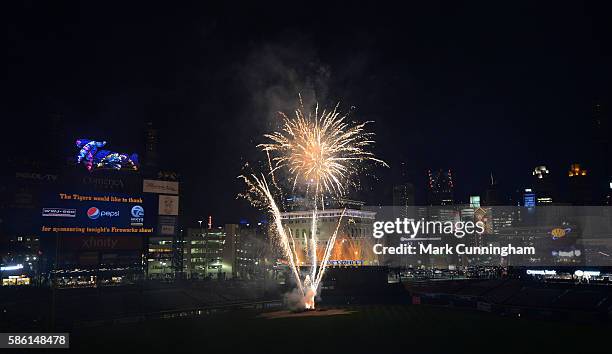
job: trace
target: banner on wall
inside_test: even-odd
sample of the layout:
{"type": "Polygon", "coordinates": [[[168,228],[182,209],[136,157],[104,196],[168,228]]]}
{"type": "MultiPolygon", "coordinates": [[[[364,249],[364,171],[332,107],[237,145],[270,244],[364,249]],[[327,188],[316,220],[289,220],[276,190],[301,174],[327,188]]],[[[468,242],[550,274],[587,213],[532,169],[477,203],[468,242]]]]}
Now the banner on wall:
{"type": "Polygon", "coordinates": [[[171,236],[175,235],[176,231],[177,219],[175,216],[171,216],[161,215],[158,218],[158,234],[164,236],[171,236]]]}
{"type": "Polygon", "coordinates": [[[159,195],[159,205],[158,209],[159,211],[159,215],[165,215],[178,216],[179,212],[179,197],[177,196],[159,195]]]}
{"type": "Polygon", "coordinates": [[[143,179],[143,192],[148,193],[166,194],[170,194],[177,195],[179,192],[179,186],[178,182],[168,181],[153,180],[143,179]]]}

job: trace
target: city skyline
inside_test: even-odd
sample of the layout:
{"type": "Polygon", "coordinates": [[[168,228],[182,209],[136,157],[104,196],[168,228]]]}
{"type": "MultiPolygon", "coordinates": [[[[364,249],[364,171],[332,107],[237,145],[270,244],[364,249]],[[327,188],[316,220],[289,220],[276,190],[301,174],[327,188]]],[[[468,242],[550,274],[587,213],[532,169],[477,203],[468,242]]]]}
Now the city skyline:
{"type": "MultiPolygon", "coordinates": [[[[276,112],[292,108],[300,92],[307,100],[329,105],[339,102],[342,109],[352,109],[352,119],[373,122],[372,127],[377,134],[376,151],[392,168],[375,171],[379,179],[364,185],[365,189],[411,182],[418,185],[427,169],[449,168],[454,171],[458,196],[469,196],[488,183],[491,172],[502,188],[514,189],[527,184],[531,168],[544,163],[555,173],[572,163],[581,163],[596,171],[593,150],[597,150],[602,131],[596,120],[609,121],[611,69],[607,64],[610,54],[605,7],[593,4],[558,5],[551,14],[545,4],[527,4],[501,10],[483,5],[447,5],[432,3],[412,6],[408,11],[385,12],[332,5],[329,10],[309,17],[314,8],[289,17],[283,8],[255,7],[246,12],[233,12],[230,7],[195,4],[182,8],[124,6],[119,12],[92,4],[79,5],[10,4],[13,16],[7,23],[8,34],[21,33],[22,40],[9,45],[7,86],[13,98],[1,109],[19,134],[3,134],[0,144],[7,157],[34,154],[47,135],[52,114],[61,116],[64,141],[65,155],[74,138],[85,137],[112,141],[119,150],[143,152],[142,132],[147,122],[153,121],[159,132],[160,165],[179,172],[194,197],[190,208],[198,208],[196,200],[205,200],[201,214],[207,214],[229,204],[233,210],[248,211],[248,206],[233,199],[242,189],[236,177],[245,161],[253,162],[252,147],[261,142],[254,137],[277,126],[276,112]],[[335,13],[341,13],[355,26],[338,26],[335,13]],[[230,142],[234,148],[218,150],[230,142]],[[105,24],[108,17],[114,22],[110,28],[105,24]]],[[[372,201],[371,193],[391,201],[391,188],[364,193],[362,199],[372,201]]]]}
{"type": "Polygon", "coordinates": [[[3,3],[0,43],[4,44],[0,143],[0,349],[63,348],[79,353],[137,352],[154,353],[372,353],[611,352],[603,339],[612,327],[612,64],[612,6],[605,2],[472,2],[440,1],[388,3],[157,2],[25,1],[3,3]]]}
{"type": "MultiPolygon", "coordinates": [[[[542,162],[525,171],[515,180],[509,180],[503,177],[498,177],[491,171],[487,177],[486,182],[482,183],[483,177],[465,173],[461,181],[472,186],[470,191],[460,184],[458,189],[452,176],[450,188],[444,193],[449,193],[446,204],[468,204],[471,197],[478,196],[485,202],[487,191],[494,185],[497,192],[496,201],[497,205],[522,205],[524,192],[528,189],[538,190],[538,193],[552,193],[551,189],[565,192],[553,198],[555,203],[575,204],[567,189],[572,185],[572,176],[579,176],[579,172],[589,178],[584,178],[590,186],[592,195],[588,205],[606,205],[609,201],[612,179],[603,174],[605,166],[597,165],[593,168],[577,161],[568,160],[564,167],[551,169],[548,164],[542,162]],[[476,180],[483,184],[476,185],[476,180]],[[545,181],[546,187],[542,187],[545,181]]],[[[412,184],[412,205],[436,205],[440,203],[431,200],[432,176],[444,172],[455,174],[455,169],[429,168],[421,172],[412,170],[401,162],[398,166],[387,168],[378,168],[377,173],[384,173],[385,177],[376,176],[365,182],[362,188],[350,192],[349,197],[373,205],[393,205],[393,190],[397,185],[412,184]],[[368,182],[390,182],[369,189],[368,182]]],[[[89,168],[73,159],[78,150],[81,139],[77,139],[77,145],[65,138],[56,150],[48,150],[40,155],[20,156],[9,161],[7,165],[23,173],[31,173],[57,171],[85,171],[89,168]],[[67,156],[61,146],[71,145],[72,151],[67,156]],[[48,161],[51,156],[56,159],[48,161]]],[[[171,176],[156,176],[180,181],[183,186],[189,188],[190,178],[159,165],[158,160],[168,154],[159,148],[159,138],[164,133],[151,123],[146,123],[140,132],[143,143],[136,147],[137,151],[143,151],[142,155],[135,156],[141,162],[138,169],[129,168],[126,176],[132,173],[150,178],[159,171],[172,174],[171,176]],[[151,131],[155,132],[151,138],[151,131]]],[[[243,203],[240,213],[227,213],[221,208],[214,209],[209,207],[211,201],[206,197],[186,195],[185,222],[195,223],[199,219],[214,215],[219,224],[236,223],[247,218],[255,222],[263,218],[258,212],[243,203]]],[[[96,179],[96,171],[90,170],[91,177],[96,179]]]]}

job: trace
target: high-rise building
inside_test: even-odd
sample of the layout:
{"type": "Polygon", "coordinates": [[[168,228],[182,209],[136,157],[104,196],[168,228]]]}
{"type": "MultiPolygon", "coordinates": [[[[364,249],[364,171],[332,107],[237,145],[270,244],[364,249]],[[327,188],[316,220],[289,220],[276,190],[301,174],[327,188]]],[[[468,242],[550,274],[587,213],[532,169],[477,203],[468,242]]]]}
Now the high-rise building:
{"type": "Polygon", "coordinates": [[[571,163],[570,169],[568,172],[568,176],[570,177],[587,176],[588,172],[586,169],[582,168],[580,164],[576,163],[572,164],[571,163]]]}
{"type": "Polygon", "coordinates": [[[428,205],[438,206],[453,205],[454,203],[454,187],[451,169],[445,170],[441,169],[436,171],[428,170],[428,205]]]}
{"type": "Polygon", "coordinates": [[[536,195],[533,190],[532,188],[526,188],[525,190],[524,188],[523,199],[522,197],[523,202],[522,204],[523,206],[528,208],[532,208],[536,206],[536,195]]]}
{"type": "MultiPolygon", "coordinates": [[[[183,263],[186,277],[193,279],[201,279],[208,278],[223,279],[231,277],[232,271],[231,264],[224,262],[224,250],[227,240],[227,233],[225,228],[221,227],[211,229],[197,228],[188,228],[185,238],[183,247],[184,257],[183,263]]],[[[232,232],[233,237],[235,234],[235,227],[231,226],[227,228],[232,232]]],[[[227,246],[231,248],[233,242],[229,242],[227,246]]]]}
{"type": "Polygon", "coordinates": [[[554,189],[552,181],[550,177],[550,172],[546,166],[540,165],[541,166],[536,166],[532,172],[533,180],[533,189],[536,196],[536,203],[539,205],[543,205],[552,203],[556,198],[554,195],[554,189]]]}
{"type": "Polygon", "coordinates": [[[397,215],[394,216],[401,218],[405,218],[409,217],[410,211],[415,204],[415,193],[413,184],[409,183],[404,183],[404,184],[393,186],[393,205],[397,215]]]}
{"type": "MultiPolygon", "coordinates": [[[[237,224],[227,224],[223,227],[225,234],[225,239],[223,243],[222,255],[221,260],[221,269],[224,273],[224,278],[234,278],[236,275],[236,254],[238,253],[237,248],[239,247],[240,235],[240,226],[237,224]]],[[[209,220],[212,227],[212,219],[209,219],[209,220]]]]}
{"type": "Polygon", "coordinates": [[[481,205],[481,200],[480,196],[470,196],[470,207],[473,208],[479,208],[481,205]]]}
{"type": "Polygon", "coordinates": [[[60,165],[65,164],[65,158],[70,155],[69,144],[67,144],[68,140],[65,135],[65,127],[63,114],[57,113],[53,113],[49,115],[48,124],[48,132],[47,141],[49,145],[55,147],[55,148],[44,151],[48,156],[49,162],[60,165]]]}
{"type": "Polygon", "coordinates": [[[593,204],[594,200],[592,181],[588,170],[584,168],[579,163],[575,163],[570,166],[568,173],[569,180],[568,193],[569,191],[568,201],[574,205],[589,205],[593,204]]]}
{"type": "MultiPolygon", "coordinates": [[[[592,123],[592,140],[594,145],[591,153],[592,157],[592,169],[595,174],[593,183],[597,186],[607,187],[607,184],[612,176],[612,158],[610,148],[610,119],[608,110],[600,103],[593,104],[592,123]]],[[[597,187],[598,196],[599,198],[599,191],[604,188],[597,187]]]]}
{"type": "Polygon", "coordinates": [[[486,190],[485,192],[484,205],[491,206],[502,205],[503,203],[502,201],[497,183],[494,178],[492,173],[491,172],[490,179],[490,184],[486,190]]]}
{"type": "Polygon", "coordinates": [[[546,166],[540,165],[541,166],[536,166],[533,171],[532,174],[536,179],[542,180],[547,179],[550,172],[547,168],[546,166]]]}
{"type": "Polygon", "coordinates": [[[268,238],[268,224],[263,222],[251,223],[240,224],[235,237],[235,250],[231,259],[231,263],[233,268],[233,277],[241,279],[255,279],[264,277],[263,273],[267,267],[272,265],[272,255],[268,238]]]}
{"type": "Polygon", "coordinates": [[[268,253],[270,250],[267,235],[268,225],[262,221],[255,224],[227,224],[222,227],[210,228],[188,228],[183,248],[185,273],[187,278],[196,279],[210,278],[221,279],[237,278],[242,279],[256,279],[265,277],[264,272],[269,268],[274,268],[273,257],[268,253]]]}
{"type": "Polygon", "coordinates": [[[145,149],[143,165],[149,169],[155,169],[158,164],[158,129],[155,128],[153,122],[147,122],[145,130],[145,149]]]}

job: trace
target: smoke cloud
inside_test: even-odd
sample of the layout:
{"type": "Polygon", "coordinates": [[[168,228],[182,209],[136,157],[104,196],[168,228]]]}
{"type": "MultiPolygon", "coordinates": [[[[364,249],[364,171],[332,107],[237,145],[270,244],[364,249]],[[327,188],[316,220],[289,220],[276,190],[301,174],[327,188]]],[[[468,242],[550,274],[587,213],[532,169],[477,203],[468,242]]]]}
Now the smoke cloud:
{"type": "MultiPolygon", "coordinates": [[[[300,311],[306,309],[305,302],[305,297],[303,296],[298,288],[294,288],[293,290],[283,295],[283,302],[287,308],[291,311],[300,311]]],[[[317,293],[315,297],[316,302],[319,302],[321,299],[320,292],[321,290],[319,286],[319,289],[317,289],[317,293]]]]}
{"type": "Polygon", "coordinates": [[[315,47],[309,39],[299,35],[288,38],[255,46],[248,56],[243,69],[246,87],[251,97],[251,114],[255,114],[260,122],[266,123],[260,128],[268,130],[275,127],[277,122],[276,113],[280,111],[291,113],[295,108],[298,101],[298,94],[302,95],[304,103],[307,107],[317,102],[325,103],[328,98],[331,75],[331,68],[320,61],[315,47]]]}

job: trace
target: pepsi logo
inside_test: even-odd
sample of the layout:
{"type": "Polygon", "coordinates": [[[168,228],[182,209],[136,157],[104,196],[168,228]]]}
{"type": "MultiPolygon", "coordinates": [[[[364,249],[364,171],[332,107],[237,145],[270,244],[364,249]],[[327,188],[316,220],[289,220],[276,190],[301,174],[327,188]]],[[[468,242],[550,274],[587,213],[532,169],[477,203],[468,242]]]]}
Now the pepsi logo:
{"type": "Polygon", "coordinates": [[[90,219],[95,220],[101,217],[108,217],[110,218],[115,217],[119,217],[120,214],[119,211],[103,211],[99,209],[96,207],[90,207],[87,211],[87,215],[90,219]]]}
{"type": "Polygon", "coordinates": [[[87,211],[87,215],[90,219],[94,220],[99,218],[100,214],[100,210],[98,208],[94,207],[90,207],[87,211]]]}

